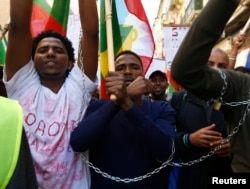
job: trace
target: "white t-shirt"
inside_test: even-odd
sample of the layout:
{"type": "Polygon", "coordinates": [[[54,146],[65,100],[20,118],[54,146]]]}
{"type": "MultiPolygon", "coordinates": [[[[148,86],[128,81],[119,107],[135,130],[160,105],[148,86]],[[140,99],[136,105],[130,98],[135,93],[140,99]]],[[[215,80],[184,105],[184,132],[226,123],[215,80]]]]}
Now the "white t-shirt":
{"type": "Polygon", "coordinates": [[[6,75],[4,72],[4,81],[9,98],[18,100],[23,109],[24,115],[24,126],[29,143],[34,163],[37,179],[39,184],[39,188],[46,189],[88,189],[90,185],[90,176],[88,166],[73,151],[69,144],[71,131],[75,128],[79,118],[82,118],[84,113],[91,98],[91,92],[98,86],[94,83],[85,75],[83,73],[76,64],[70,72],[59,92],[56,94],[40,83],[40,79],[34,67],[34,63],[31,61],[22,68],[14,75],[12,79],[6,82],[6,75]]]}

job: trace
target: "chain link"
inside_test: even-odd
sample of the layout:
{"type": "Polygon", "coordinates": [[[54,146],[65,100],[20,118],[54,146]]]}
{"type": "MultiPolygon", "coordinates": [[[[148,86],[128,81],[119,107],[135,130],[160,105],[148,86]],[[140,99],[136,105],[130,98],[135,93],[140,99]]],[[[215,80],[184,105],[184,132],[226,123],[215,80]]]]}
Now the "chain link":
{"type": "Polygon", "coordinates": [[[175,162],[171,162],[170,166],[176,166],[180,167],[185,166],[190,166],[196,163],[197,163],[201,162],[210,157],[217,151],[222,148],[222,147],[225,143],[229,142],[232,137],[239,131],[240,127],[241,126],[243,125],[246,119],[246,118],[250,111],[250,100],[238,102],[233,102],[227,103],[223,101],[222,97],[225,93],[228,85],[226,78],[226,74],[220,70],[218,70],[220,73],[221,77],[223,80],[223,85],[221,93],[221,96],[218,101],[225,105],[234,106],[246,105],[247,104],[246,110],[245,111],[237,126],[235,127],[234,128],[231,133],[229,133],[225,139],[223,139],[221,143],[214,149],[210,151],[205,155],[197,159],[187,162],[181,162],[177,163],[175,162]]]}
{"type": "Polygon", "coordinates": [[[79,66],[82,71],[84,72],[83,59],[82,53],[81,42],[83,36],[82,29],[81,27],[80,32],[79,39],[78,54],[79,57],[78,57],[80,64],[80,66],[79,66]]]}
{"type": "MultiPolygon", "coordinates": [[[[212,156],[217,151],[222,148],[222,147],[225,143],[229,142],[232,137],[238,132],[241,125],[243,125],[246,119],[246,118],[250,111],[250,104],[248,104],[246,109],[243,115],[243,116],[236,127],[234,127],[234,128],[230,134],[228,134],[226,138],[222,140],[222,142],[214,149],[210,151],[205,155],[197,159],[187,162],[178,162],[180,163],[174,162],[170,162],[170,164],[168,165],[181,167],[184,166],[190,166],[203,161],[208,158],[212,156]]],[[[239,104],[237,105],[242,105],[240,104],[239,104]]]]}
{"type": "Polygon", "coordinates": [[[80,30],[79,40],[78,55],[79,66],[82,71],[82,79],[83,85],[82,83],[83,87],[82,85],[83,89],[81,90],[83,90],[83,94],[81,102],[81,108],[79,113],[78,118],[76,122],[76,125],[78,125],[78,124],[81,120],[83,115],[82,114],[83,110],[84,111],[85,102],[87,101],[83,100],[86,98],[84,98],[86,90],[85,89],[85,82],[84,71],[83,56],[81,44],[81,40],[83,35],[82,31],[82,27],[80,30]]]}
{"type": "Polygon", "coordinates": [[[81,159],[91,168],[97,173],[102,175],[104,177],[117,182],[129,183],[133,182],[137,182],[150,177],[155,174],[159,172],[168,165],[169,165],[173,158],[173,156],[175,152],[175,145],[173,140],[172,145],[172,152],[167,161],[163,162],[161,166],[157,168],[152,171],[147,173],[144,175],[132,178],[122,178],[114,176],[111,175],[105,172],[100,170],[100,169],[96,167],[81,153],[79,153],[81,159]]]}
{"type": "MultiPolygon", "coordinates": [[[[104,177],[112,180],[118,182],[122,182],[126,183],[137,182],[152,176],[153,175],[157,173],[164,168],[169,165],[170,166],[176,166],[180,167],[187,166],[191,166],[197,163],[201,162],[210,157],[214,155],[215,152],[221,149],[223,145],[230,141],[231,138],[239,131],[240,127],[241,126],[245,123],[247,115],[249,114],[250,110],[250,100],[238,102],[232,102],[228,103],[223,101],[222,97],[225,93],[228,85],[226,78],[226,74],[220,70],[218,70],[220,73],[221,77],[223,80],[223,85],[221,93],[221,98],[220,96],[219,100],[221,103],[226,105],[233,106],[247,105],[246,109],[243,115],[238,124],[226,138],[222,140],[222,142],[216,147],[205,155],[200,157],[200,158],[186,162],[175,162],[171,160],[173,160],[173,156],[175,152],[174,142],[173,140],[172,147],[172,153],[169,157],[167,161],[163,162],[162,165],[151,172],[149,172],[144,175],[132,178],[122,178],[114,176],[111,175],[101,170],[97,167],[96,167],[81,153],[79,153],[80,158],[91,168],[97,173],[102,175],[104,177]]],[[[210,100],[215,102],[215,99],[210,100]]]]}

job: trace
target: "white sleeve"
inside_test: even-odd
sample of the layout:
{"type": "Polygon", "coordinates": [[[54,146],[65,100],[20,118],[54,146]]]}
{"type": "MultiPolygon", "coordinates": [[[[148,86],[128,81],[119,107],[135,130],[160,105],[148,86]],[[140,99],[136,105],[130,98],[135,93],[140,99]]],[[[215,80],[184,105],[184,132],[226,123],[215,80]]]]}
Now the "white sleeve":
{"type": "Polygon", "coordinates": [[[92,94],[92,92],[97,88],[99,81],[97,77],[94,83],[92,80],[90,80],[88,76],[82,72],[83,71],[79,68],[78,64],[74,64],[74,66],[70,72],[68,76],[70,79],[71,81],[71,79],[75,81],[74,83],[78,85],[80,85],[81,88],[86,90],[88,92],[86,93],[92,94]]]}
{"type": "Polygon", "coordinates": [[[4,67],[3,76],[3,82],[4,82],[7,93],[8,96],[12,98],[13,97],[26,94],[29,93],[29,89],[31,89],[31,86],[33,91],[35,86],[39,87],[41,85],[39,77],[35,69],[34,64],[32,60],[29,60],[31,61],[15,73],[15,74],[8,82],[7,79],[6,73],[4,67]]]}

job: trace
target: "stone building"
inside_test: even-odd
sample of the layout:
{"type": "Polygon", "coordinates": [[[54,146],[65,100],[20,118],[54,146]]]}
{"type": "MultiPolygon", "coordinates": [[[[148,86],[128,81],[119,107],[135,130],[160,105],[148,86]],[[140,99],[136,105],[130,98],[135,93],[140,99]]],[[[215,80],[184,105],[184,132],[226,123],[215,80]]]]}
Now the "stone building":
{"type": "MultiPolygon", "coordinates": [[[[161,0],[159,7],[157,16],[154,23],[153,30],[156,43],[156,50],[155,55],[158,59],[163,54],[162,51],[164,51],[164,37],[162,34],[162,30],[164,26],[169,25],[177,26],[180,25],[190,25],[206,4],[209,0],[161,0]]],[[[217,48],[218,47],[228,52],[230,52],[231,48],[231,41],[232,37],[240,31],[245,25],[250,16],[250,0],[242,0],[239,6],[230,19],[226,26],[223,34],[217,44],[217,48]]],[[[246,39],[245,47],[250,45],[250,27],[246,32],[247,36],[247,41],[246,39]]]]}
{"type": "Polygon", "coordinates": [[[4,26],[4,24],[8,22],[9,18],[9,0],[0,0],[0,6],[1,4],[0,9],[0,25],[3,26],[4,26]]]}

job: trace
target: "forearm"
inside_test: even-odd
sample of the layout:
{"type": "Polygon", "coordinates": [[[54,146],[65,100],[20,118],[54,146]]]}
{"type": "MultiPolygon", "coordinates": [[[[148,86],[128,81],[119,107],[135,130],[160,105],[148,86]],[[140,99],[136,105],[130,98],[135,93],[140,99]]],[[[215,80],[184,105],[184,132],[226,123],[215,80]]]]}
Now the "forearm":
{"type": "Polygon", "coordinates": [[[33,2],[32,0],[21,0],[23,1],[17,0],[10,0],[10,22],[12,27],[10,28],[25,28],[29,30],[30,24],[31,15],[33,2]]]}
{"type": "Polygon", "coordinates": [[[98,18],[97,5],[95,0],[79,0],[79,6],[80,18],[82,27],[84,34],[88,35],[89,36],[94,36],[98,35],[99,26],[98,25],[98,18]]]}
{"type": "Polygon", "coordinates": [[[234,69],[237,57],[237,55],[239,51],[239,50],[243,45],[245,42],[246,38],[246,34],[241,32],[240,32],[235,36],[233,37],[232,42],[232,47],[231,51],[229,55],[229,64],[228,68],[230,69],[234,69]]]}
{"type": "MultiPolygon", "coordinates": [[[[78,62],[81,64],[80,60],[80,58],[83,58],[84,68],[84,70],[86,74],[90,79],[94,81],[96,79],[96,75],[98,64],[98,54],[99,36],[99,32],[98,17],[96,1],[94,0],[79,0],[79,6],[80,18],[82,29],[82,38],[80,42],[81,44],[81,50],[82,54],[79,53],[79,58],[78,62]]],[[[78,67],[82,68],[82,66],[81,65],[78,67]]]]}
{"type": "Polygon", "coordinates": [[[31,17],[33,1],[31,0],[10,0],[10,20],[8,36],[8,43],[6,57],[6,66],[7,80],[11,79],[12,77],[16,72],[18,70],[23,66],[29,62],[31,55],[32,38],[30,28],[31,17]]]}

